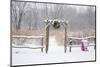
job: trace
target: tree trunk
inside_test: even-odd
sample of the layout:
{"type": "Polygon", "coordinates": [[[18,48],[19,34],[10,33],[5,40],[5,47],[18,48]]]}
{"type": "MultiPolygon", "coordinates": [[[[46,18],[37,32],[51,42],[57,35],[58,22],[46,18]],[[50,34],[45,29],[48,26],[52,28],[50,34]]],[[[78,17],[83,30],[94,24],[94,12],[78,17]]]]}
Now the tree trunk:
{"type": "Polygon", "coordinates": [[[17,30],[20,30],[21,26],[22,14],[24,13],[20,13],[19,19],[17,27],[17,30]]]}

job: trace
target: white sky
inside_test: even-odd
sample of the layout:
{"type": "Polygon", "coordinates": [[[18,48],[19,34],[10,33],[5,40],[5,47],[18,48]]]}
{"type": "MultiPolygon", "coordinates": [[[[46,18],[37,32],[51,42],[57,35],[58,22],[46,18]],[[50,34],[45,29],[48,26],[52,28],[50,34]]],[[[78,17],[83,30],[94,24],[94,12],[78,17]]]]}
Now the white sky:
{"type": "MultiPolygon", "coordinates": [[[[69,5],[69,7],[75,8],[78,14],[79,13],[85,13],[89,7],[90,7],[92,6],[81,6],[69,5]]],[[[95,7],[92,7],[93,12],[94,10],[95,12],[95,7]]]]}

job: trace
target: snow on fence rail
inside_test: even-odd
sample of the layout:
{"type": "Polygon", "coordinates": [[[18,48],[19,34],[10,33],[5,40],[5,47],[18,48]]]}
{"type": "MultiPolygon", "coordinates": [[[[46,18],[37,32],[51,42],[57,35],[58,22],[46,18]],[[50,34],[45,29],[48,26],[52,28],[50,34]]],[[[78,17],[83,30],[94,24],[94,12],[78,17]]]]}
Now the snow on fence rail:
{"type": "Polygon", "coordinates": [[[90,36],[88,37],[81,37],[83,38],[77,37],[67,37],[70,39],[75,39],[80,40],[84,39],[95,38],[95,36],[90,36]]]}
{"type": "Polygon", "coordinates": [[[28,36],[18,35],[20,36],[16,35],[13,35],[12,38],[19,38],[17,39],[21,38],[28,39],[26,38],[31,39],[41,39],[41,47],[34,47],[22,46],[11,46],[14,48],[23,48],[36,49],[41,49],[41,52],[43,52],[43,47],[44,49],[43,44],[43,42],[44,36],[28,36]]]}
{"type": "Polygon", "coordinates": [[[22,36],[14,35],[11,37],[16,38],[43,38],[43,36],[22,36]]]}

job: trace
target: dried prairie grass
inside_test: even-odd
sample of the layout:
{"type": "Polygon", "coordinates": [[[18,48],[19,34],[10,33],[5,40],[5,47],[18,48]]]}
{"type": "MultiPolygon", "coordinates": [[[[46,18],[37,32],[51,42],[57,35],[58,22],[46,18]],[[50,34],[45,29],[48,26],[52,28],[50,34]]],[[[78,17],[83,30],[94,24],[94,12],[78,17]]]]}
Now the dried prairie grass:
{"type": "Polygon", "coordinates": [[[32,31],[30,30],[26,31],[20,30],[19,31],[13,32],[12,35],[19,35],[32,36],[39,36],[45,34],[43,33],[45,32],[36,30],[32,31]]]}

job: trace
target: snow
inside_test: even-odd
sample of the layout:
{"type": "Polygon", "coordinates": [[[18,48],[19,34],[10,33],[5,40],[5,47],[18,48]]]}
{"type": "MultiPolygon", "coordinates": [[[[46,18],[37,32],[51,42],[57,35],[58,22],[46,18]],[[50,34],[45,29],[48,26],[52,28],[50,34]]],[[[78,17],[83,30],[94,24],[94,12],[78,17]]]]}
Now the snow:
{"type": "MultiPolygon", "coordinates": [[[[49,45],[49,49],[48,53],[45,53],[45,48],[43,53],[42,51],[41,53],[41,49],[32,49],[22,48],[24,49],[18,48],[12,48],[12,65],[20,65],[35,64],[39,64],[52,63],[67,62],[71,62],[82,61],[86,61],[95,60],[95,50],[93,46],[88,47],[88,51],[81,51],[81,48],[79,47],[74,47],[72,48],[72,52],[69,52],[69,48],[67,46],[67,51],[68,52],[64,53],[64,46],[58,45],[56,44],[59,42],[56,42],[55,37],[50,37],[49,45]]],[[[34,44],[34,48],[35,47],[38,45],[34,44]]]]}

